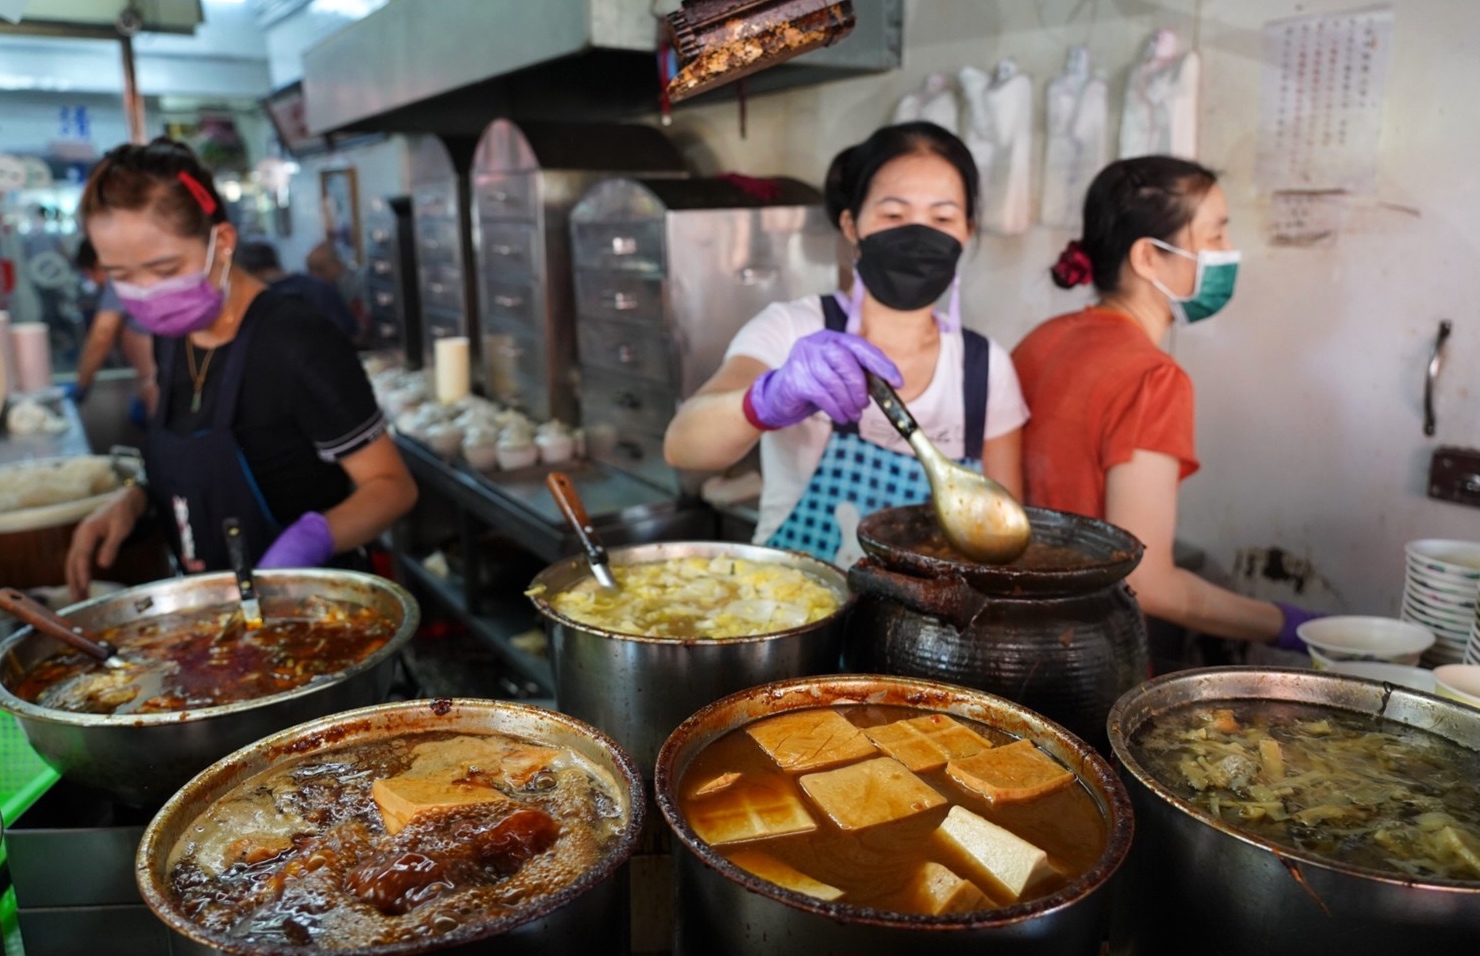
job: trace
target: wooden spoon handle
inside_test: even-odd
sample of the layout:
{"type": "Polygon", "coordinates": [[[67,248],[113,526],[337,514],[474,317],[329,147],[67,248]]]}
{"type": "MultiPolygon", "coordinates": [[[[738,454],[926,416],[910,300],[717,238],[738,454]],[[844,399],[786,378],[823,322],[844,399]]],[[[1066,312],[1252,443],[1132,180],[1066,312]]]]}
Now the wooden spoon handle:
{"type": "Polygon", "coordinates": [[[0,589],[0,609],[34,628],[38,632],[50,636],[101,660],[105,660],[115,655],[114,649],[105,642],[96,642],[84,636],[49,608],[14,588],[0,589]]]}
{"type": "Polygon", "coordinates": [[[556,503],[572,528],[592,564],[607,565],[607,553],[596,535],[595,530],[572,482],[564,472],[554,471],[547,476],[546,484],[556,503]]]}

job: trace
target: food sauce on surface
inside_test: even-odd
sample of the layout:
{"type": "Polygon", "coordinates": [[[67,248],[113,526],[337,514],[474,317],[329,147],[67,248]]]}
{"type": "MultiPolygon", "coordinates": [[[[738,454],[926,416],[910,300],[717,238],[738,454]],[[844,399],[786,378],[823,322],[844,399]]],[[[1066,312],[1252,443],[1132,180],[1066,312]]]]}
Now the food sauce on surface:
{"type": "Polygon", "coordinates": [[[1178,797],[1227,824],[1274,843],[1322,856],[1336,863],[1382,871],[1404,877],[1480,881],[1480,754],[1432,733],[1380,717],[1316,705],[1271,701],[1227,701],[1184,706],[1158,715],[1139,730],[1132,742],[1133,752],[1150,774],[1178,797]]]}
{"type": "Polygon", "coordinates": [[[620,590],[606,591],[589,578],[549,599],[553,609],[580,623],[635,636],[683,639],[720,639],[782,632],[821,620],[836,611],[843,601],[836,591],[803,570],[781,564],[720,556],[679,558],[617,566],[612,569],[620,590]]]}
{"type": "Polygon", "coordinates": [[[497,779],[498,794],[488,803],[439,808],[417,816],[393,835],[388,833],[372,793],[373,782],[406,773],[415,764],[417,746],[469,736],[441,732],[417,734],[352,746],[290,762],[247,780],[205,810],[171,851],[166,868],[167,891],[182,914],[207,931],[253,944],[304,946],[327,952],[471,931],[530,906],[566,887],[603,860],[625,824],[626,814],[606,773],[574,752],[548,750],[515,736],[493,734],[478,738],[513,751],[553,754],[547,765],[513,783],[497,779]]]}
{"type": "MultiPolygon", "coordinates": [[[[993,908],[1050,895],[1079,877],[1099,860],[1108,842],[1108,826],[1100,807],[1081,780],[1053,794],[1021,802],[994,804],[954,781],[944,768],[918,772],[916,776],[945,799],[941,805],[907,818],[851,832],[840,829],[809,797],[798,780],[806,774],[785,772],[741,726],[719,738],[696,756],[678,786],[680,810],[692,824],[695,813],[708,813],[760,790],[803,801],[817,825],[816,831],[716,846],[715,851],[740,865],[750,851],[761,850],[812,879],[843,891],[837,902],[891,912],[920,913],[911,882],[927,863],[936,863],[976,885],[993,908]],[[1016,900],[958,849],[939,839],[936,832],[953,806],[962,807],[1046,851],[1055,873],[1016,900]],[[734,786],[702,797],[694,794],[703,784],[727,774],[738,774],[745,787],[734,786]]],[[[932,713],[909,707],[850,705],[831,708],[859,728],[875,727],[932,713]]],[[[1018,739],[983,724],[951,714],[953,719],[1000,747],[1018,739]]]]}
{"type": "Polygon", "coordinates": [[[84,653],[67,648],[38,662],[12,690],[16,696],[45,707],[83,713],[117,714],[178,711],[260,698],[294,689],[336,674],[369,657],[395,635],[393,622],[358,604],[313,598],[301,603],[290,616],[269,616],[258,630],[247,631],[236,603],[152,617],[109,629],[96,636],[116,647],[125,667],[111,669],[84,653]]]}

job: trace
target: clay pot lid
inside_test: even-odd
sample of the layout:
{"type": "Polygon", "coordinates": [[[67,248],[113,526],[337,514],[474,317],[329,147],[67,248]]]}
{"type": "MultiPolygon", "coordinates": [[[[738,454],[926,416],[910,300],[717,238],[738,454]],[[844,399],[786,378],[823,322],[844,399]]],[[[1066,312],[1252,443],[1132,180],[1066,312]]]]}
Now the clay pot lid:
{"type": "Polygon", "coordinates": [[[951,550],[936,524],[929,504],[884,509],[862,518],[858,528],[858,539],[865,552],[890,570],[924,578],[957,578],[988,594],[1010,596],[1077,594],[1109,586],[1127,576],[1140,561],[1145,548],[1132,534],[1101,520],[1050,509],[1027,507],[1034,538],[1026,553],[1011,564],[996,566],[976,563],[951,550]]]}

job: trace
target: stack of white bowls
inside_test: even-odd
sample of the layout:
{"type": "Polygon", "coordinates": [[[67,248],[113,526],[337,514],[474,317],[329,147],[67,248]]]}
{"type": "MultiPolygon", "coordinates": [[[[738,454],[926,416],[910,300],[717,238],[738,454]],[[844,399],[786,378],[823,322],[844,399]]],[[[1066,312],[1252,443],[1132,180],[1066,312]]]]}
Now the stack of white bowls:
{"type": "Polygon", "coordinates": [[[1477,608],[1477,594],[1480,590],[1480,542],[1438,539],[1424,539],[1407,543],[1402,618],[1432,629],[1437,639],[1423,658],[1425,664],[1432,666],[1462,662],[1469,656],[1480,664],[1480,612],[1477,608]]]}

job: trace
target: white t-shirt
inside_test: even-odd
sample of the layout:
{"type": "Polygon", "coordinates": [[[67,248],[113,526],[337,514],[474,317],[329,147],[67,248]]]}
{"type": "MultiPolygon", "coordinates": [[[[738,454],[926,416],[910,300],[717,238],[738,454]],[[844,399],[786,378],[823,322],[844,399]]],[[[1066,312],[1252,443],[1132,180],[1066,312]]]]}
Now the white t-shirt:
{"type": "MultiPolygon", "coordinates": [[[[819,463],[833,427],[831,419],[821,411],[795,426],[764,433],[760,440],[763,483],[755,542],[764,543],[774,534],[799,501],[819,463]]],[[[935,372],[928,387],[907,406],[924,432],[948,457],[963,458],[965,425],[962,414],[964,343],[960,330],[943,333],[935,372]]],[[[782,366],[796,340],[826,328],[819,297],[813,296],[788,302],[773,303],[745,324],[731,342],[724,357],[747,356],[773,369],[782,366]]],[[[989,389],[984,440],[991,440],[1021,427],[1030,418],[1009,353],[992,341],[989,353],[989,389]]],[[[868,404],[859,423],[860,437],[898,453],[912,454],[911,449],[873,403],[868,404]]]]}

